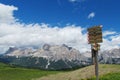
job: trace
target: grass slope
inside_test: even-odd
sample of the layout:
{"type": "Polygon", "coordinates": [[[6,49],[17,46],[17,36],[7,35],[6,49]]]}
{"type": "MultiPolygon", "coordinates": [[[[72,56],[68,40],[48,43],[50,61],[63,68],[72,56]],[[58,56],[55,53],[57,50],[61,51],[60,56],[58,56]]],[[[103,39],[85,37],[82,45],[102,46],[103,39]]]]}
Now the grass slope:
{"type": "MultiPolygon", "coordinates": [[[[100,76],[100,79],[98,80],[120,80],[120,72],[116,72],[118,73],[110,73],[100,76]]],[[[96,80],[96,78],[94,77],[92,78],[86,80],[96,80]]]]}
{"type": "MultiPolygon", "coordinates": [[[[62,71],[48,71],[33,69],[19,68],[15,68],[11,67],[8,65],[1,63],[0,64],[0,80],[96,80],[94,74],[94,68],[93,64],[92,66],[90,66],[76,70],[72,71],[60,72],[62,71]]],[[[99,69],[100,79],[98,80],[120,80],[120,65],[110,65],[103,64],[99,65],[99,69]]]]}
{"type": "MultiPolygon", "coordinates": [[[[77,70],[69,72],[56,74],[57,75],[50,75],[46,77],[46,76],[41,78],[35,79],[33,80],[95,80],[94,76],[95,78],[94,71],[94,66],[92,66],[94,65],[90,66],[77,70]]],[[[100,65],[99,66],[99,70],[100,80],[120,80],[120,65],[112,65],[102,64],[100,65]]]]}
{"type": "Polygon", "coordinates": [[[32,79],[40,77],[49,75],[50,74],[55,74],[59,72],[57,71],[46,71],[34,69],[18,68],[15,68],[11,67],[8,65],[1,63],[0,64],[0,80],[32,80],[32,79]]]}

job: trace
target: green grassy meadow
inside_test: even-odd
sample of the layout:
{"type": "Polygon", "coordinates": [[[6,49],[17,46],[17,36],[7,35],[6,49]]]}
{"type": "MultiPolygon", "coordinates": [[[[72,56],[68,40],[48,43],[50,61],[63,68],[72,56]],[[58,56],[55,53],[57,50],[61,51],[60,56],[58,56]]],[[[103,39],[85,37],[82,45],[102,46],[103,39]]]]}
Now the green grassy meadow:
{"type": "MultiPolygon", "coordinates": [[[[99,80],[120,80],[120,72],[117,72],[117,73],[108,73],[108,74],[102,75],[100,76],[99,80]]],[[[96,78],[95,77],[88,79],[87,80],[96,80],[96,78]]],[[[85,80],[86,80],[86,79],[85,80]]]]}
{"type": "Polygon", "coordinates": [[[40,78],[40,77],[49,75],[50,74],[55,74],[59,72],[57,71],[47,71],[35,69],[30,69],[22,68],[12,67],[8,65],[1,63],[0,64],[0,80],[31,80],[36,78],[40,78]]]}

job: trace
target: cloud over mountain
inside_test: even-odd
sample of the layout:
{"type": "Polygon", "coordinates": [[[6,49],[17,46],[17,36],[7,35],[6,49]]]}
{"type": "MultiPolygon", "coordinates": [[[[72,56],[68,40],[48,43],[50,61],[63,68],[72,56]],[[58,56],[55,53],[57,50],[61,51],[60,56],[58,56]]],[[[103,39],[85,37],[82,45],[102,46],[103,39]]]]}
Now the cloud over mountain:
{"type": "Polygon", "coordinates": [[[39,24],[41,25],[37,24],[33,25],[32,24],[28,25],[18,24],[10,24],[12,25],[7,24],[3,24],[1,25],[0,26],[0,31],[1,29],[0,35],[1,33],[0,38],[1,36],[0,41],[0,45],[9,46],[26,47],[30,46],[39,47],[46,43],[53,44],[64,44],[64,43],[70,46],[74,46],[74,47],[79,49],[81,47],[77,46],[80,45],[85,48],[85,43],[87,46],[87,42],[85,36],[86,38],[86,34],[83,34],[82,31],[85,30],[80,27],[74,25],[63,27],[65,28],[54,27],[50,27],[46,24],[39,24]]]}
{"type": "MultiPolygon", "coordinates": [[[[36,23],[30,24],[20,23],[19,21],[20,20],[15,17],[14,16],[13,12],[18,9],[17,7],[9,5],[0,4],[0,53],[2,53],[6,51],[10,46],[23,47],[41,47],[42,45],[46,43],[51,44],[59,45],[60,44],[65,44],[72,47],[77,49],[81,51],[82,52],[89,50],[90,50],[90,45],[88,45],[87,38],[87,33],[85,33],[86,28],[84,28],[80,26],[72,25],[68,25],[63,27],[57,26],[52,26],[52,27],[48,24],[42,23],[38,24],[36,23]],[[16,21],[17,19],[18,21],[16,21]]],[[[120,39],[120,35],[116,34],[114,34],[114,36],[112,35],[108,37],[112,39],[110,41],[108,38],[104,38],[103,40],[104,42],[102,44],[102,49],[105,49],[107,46],[107,49],[119,47],[120,39]]],[[[103,35],[109,34],[105,32],[103,35]]]]}

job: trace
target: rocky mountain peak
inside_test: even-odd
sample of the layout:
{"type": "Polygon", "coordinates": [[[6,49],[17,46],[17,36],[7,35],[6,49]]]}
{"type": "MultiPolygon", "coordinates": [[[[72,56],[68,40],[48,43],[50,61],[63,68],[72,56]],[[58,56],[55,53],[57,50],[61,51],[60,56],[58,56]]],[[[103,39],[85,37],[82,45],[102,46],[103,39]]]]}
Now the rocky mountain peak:
{"type": "Polygon", "coordinates": [[[49,48],[52,47],[48,44],[44,44],[42,48],[43,48],[43,50],[49,51],[49,48]]]}
{"type": "Polygon", "coordinates": [[[19,48],[13,47],[12,46],[10,47],[9,48],[5,53],[6,54],[11,54],[9,53],[13,52],[19,48]]]}
{"type": "Polygon", "coordinates": [[[56,45],[44,44],[43,47],[34,51],[31,49],[23,49],[15,48],[11,48],[7,51],[7,55],[10,56],[16,56],[20,57],[25,56],[40,57],[43,57],[48,59],[55,60],[56,61],[61,59],[66,60],[64,59],[71,60],[78,60],[86,58],[82,55],[81,55],[79,51],[75,49],[64,44],[62,45],[56,45]]]}

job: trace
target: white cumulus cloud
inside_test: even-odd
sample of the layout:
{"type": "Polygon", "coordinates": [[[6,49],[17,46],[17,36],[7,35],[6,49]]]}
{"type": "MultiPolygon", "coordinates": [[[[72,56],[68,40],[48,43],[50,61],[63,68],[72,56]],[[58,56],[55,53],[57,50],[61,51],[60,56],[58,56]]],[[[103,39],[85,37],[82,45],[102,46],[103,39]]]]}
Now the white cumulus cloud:
{"type": "Polygon", "coordinates": [[[32,25],[32,24],[27,25],[17,24],[10,24],[12,25],[7,24],[4,24],[0,25],[0,31],[1,29],[0,36],[0,45],[4,47],[6,46],[10,47],[8,46],[24,47],[40,47],[44,44],[46,43],[51,44],[59,45],[64,44],[66,44],[75,48],[83,50],[83,49],[87,49],[87,45],[86,34],[83,34],[84,28],[82,28],[79,26],[72,25],[70,26],[65,26],[64,28],[54,27],[49,27],[49,25],[45,24],[36,24],[32,25]]]}
{"type": "MultiPolygon", "coordinates": [[[[90,50],[90,46],[87,41],[87,33],[85,33],[86,28],[84,28],[80,26],[72,25],[68,25],[61,28],[60,26],[49,26],[49,24],[42,23],[38,24],[35,23],[31,24],[20,23],[17,21],[16,23],[16,19],[13,14],[14,10],[17,10],[17,7],[12,6],[8,5],[0,4],[0,12],[0,17],[3,17],[1,18],[0,19],[0,53],[2,53],[6,51],[10,46],[21,47],[40,47],[44,44],[46,43],[51,44],[60,45],[65,44],[69,46],[73,47],[77,49],[81,52],[84,52],[90,50]],[[13,24],[8,24],[11,23],[13,24]],[[4,10],[5,8],[5,12],[4,10]],[[12,21],[9,21],[10,20],[12,21]]],[[[102,34],[105,36],[110,34],[114,34],[114,35],[108,36],[112,39],[110,41],[108,38],[104,38],[103,41],[101,48],[102,50],[114,48],[118,48],[120,44],[120,34],[116,34],[113,33],[118,33],[116,32],[107,31],[102,34]]]]}
{"type": "Polygon", "coordinates": [[[105,31],[103,35],[104,36],[116,34],[116,32],[114,31],[105,31]]]}
{"type": "Polygon", "coordinates": [[[95,13],[93,12],[92,12],[88,15],[88,19],[94,18],[95,17],[95,13]]]}
{"type": "Polygon", "coordinates": [[[18,8],[14,6],[5,5],[0,3],[0,23],[12,23],[16,21],[15,16],[14,18],[13,14],[14,16],[13,11],[18,10],[18,8]]]}
{"type": "Polygon", "coordinates": [[[104,31],[103,34],[103,41],[102,46],[101,46],[103,50],[108,50],[116,48],[120,48],[120,34],[114,31],[104,31]],[[108,36],[108,37],[107,38],[107,36],[108,36]]]}

